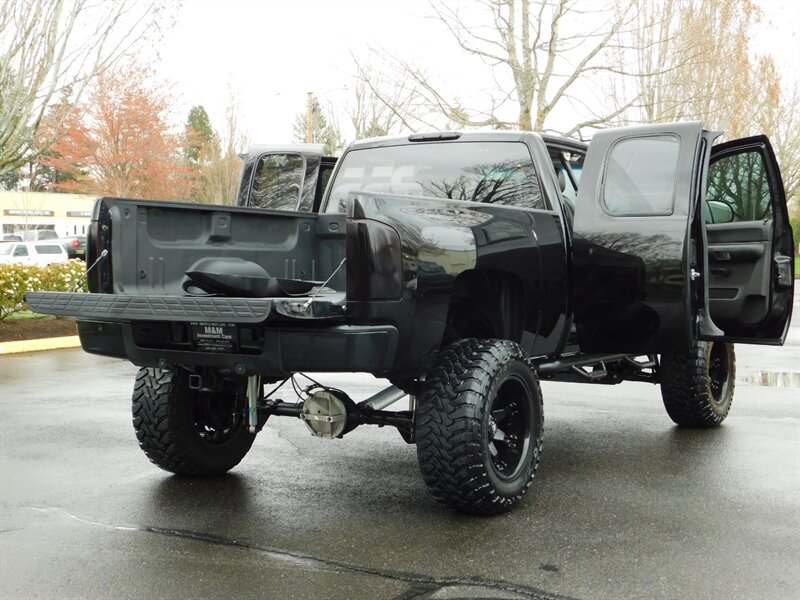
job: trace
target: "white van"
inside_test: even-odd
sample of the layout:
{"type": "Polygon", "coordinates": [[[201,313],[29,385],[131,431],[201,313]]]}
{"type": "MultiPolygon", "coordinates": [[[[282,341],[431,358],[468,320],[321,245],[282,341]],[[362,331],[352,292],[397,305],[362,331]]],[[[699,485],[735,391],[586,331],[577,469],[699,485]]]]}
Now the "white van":
{"type": "Polygon", "coordinates": [[[66,251],[57,241],[49,242],[40,241],[42,242],[0,242],[0,263],[17,263],[42,266],[55,263],[68,261],[68,256],[66,251]]]}

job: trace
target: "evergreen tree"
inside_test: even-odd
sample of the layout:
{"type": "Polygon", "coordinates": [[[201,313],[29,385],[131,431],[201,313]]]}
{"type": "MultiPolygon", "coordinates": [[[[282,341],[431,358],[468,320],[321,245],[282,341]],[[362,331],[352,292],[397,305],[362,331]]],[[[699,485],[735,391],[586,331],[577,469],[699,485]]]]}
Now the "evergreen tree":
{"type": "Polygon", "coordinates": [[[293,137],[295,142],[308,142],[308,120],[310,112],[311,124],[311,143],[318,143],[324,145],[323,151],[325,155],[334,156],[340,152],[343,146],[342,137],[338,129],[334,124],[330,124],[321,105],[315,96],[310,96],[311,107],[298,114],[293,125],[293,137]]]}
{"type": "Polygon", "coordinates": [[[193,164],[197,163],[203,150],[211,143],[214,137],[214,132],[211,126],[209,117],[205,109],[201,104],[190,109],[186,123],[186,144],[184,150],[184,154],[189,161],[193,164]]]}

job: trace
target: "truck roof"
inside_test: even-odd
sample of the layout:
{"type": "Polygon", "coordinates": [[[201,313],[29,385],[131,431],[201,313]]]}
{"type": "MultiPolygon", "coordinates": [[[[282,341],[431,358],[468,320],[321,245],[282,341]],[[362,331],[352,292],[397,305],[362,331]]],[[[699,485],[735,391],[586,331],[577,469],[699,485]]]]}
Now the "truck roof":
{"type": "Polygon", "coordinates": [[[480,142],[493,141],[521,141],[530,136],[539,136],[548,146],[557,145],[569,149],[579,150],[585,152],[589,144],[574,139],[552,134],[526,131],[503,131],[446,132],[431,132],[406,135],[376,137],[354,141],[348,149],[361,149],[378,147],[402,145],[413,143],[460,141],[480,142]]]}

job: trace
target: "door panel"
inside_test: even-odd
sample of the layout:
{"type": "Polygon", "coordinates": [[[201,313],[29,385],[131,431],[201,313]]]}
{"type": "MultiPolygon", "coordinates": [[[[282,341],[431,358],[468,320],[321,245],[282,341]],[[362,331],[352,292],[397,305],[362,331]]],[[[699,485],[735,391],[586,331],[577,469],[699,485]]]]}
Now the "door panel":
{"type": "Polygon", "coordinates": [[[706,232],[709,271],[707,275],[709,312],[714,323],[725,333],[703,337],[709,339],[765,344],[783,343],[791,314],[793,290],[792,282],[793,244],[780,172],[769,142],[764,135],[730,142],[714,147],[708,174],[708,187],[705,197],[706,232]]]}
{"type": "Polygon", "coordinates": [[[604,352],[655,353],[685,350],[696,338],[696,320],[690,273],[693,262],[693,247],[689,242],[690,215],[694,215],[699,186],[700,166],[705,159],[702,124],[694,122],[615,129],[597,132],[590,143],[584,166],[576,204],[573,246],[573,269],[575,320],[581,350],[585,352],[604,352]]]}
{"type": "Polygon", "coordinates": [[[715,324],[723,330],[737,323],[752,325],[759,323],[765,319],[769,311],[769,292],[772,220],[768,222],[717,224],[707,226],[709,277],[709,295],[710,311],[715,324]]]}

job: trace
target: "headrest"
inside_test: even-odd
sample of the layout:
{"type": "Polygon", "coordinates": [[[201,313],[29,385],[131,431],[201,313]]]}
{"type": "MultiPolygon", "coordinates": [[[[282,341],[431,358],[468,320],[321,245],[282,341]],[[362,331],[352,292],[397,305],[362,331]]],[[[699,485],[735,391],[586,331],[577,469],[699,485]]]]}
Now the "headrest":
{"type": "Polygon", "coordinates": [[[560,190],[563,193],[566,189],[566,178],[563,168],[557,169],[557,174],[560,190]]]}

